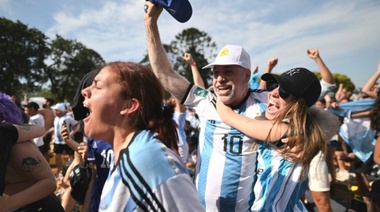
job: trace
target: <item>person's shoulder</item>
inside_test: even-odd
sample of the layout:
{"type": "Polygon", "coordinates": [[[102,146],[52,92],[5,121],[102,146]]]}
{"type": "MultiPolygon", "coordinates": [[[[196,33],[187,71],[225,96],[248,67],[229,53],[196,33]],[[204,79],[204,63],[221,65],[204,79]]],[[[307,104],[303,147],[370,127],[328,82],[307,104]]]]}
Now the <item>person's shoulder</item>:
{"type": "Polygon", "coordinates": [[[113,151],[113,148],[112,147],[108,142],[99,140],[94,140],[92,144],[93,147],[95,144],[97,148],[100,149],[108,151],[109,150],[113,151]]]}
{"type": "Polygon", "coordinates": [[[331,84],[327,82],[323,79],[321,79],[320,82],[321,86],[324,87],[329,87],[336,88],[336,84],[335,83],[331,84]]]}
{"type": "Polygon", "coordinates": [[[265,103],[267,102],[268,94],[267,96],[268,92],[266,90],[260,89],[250,89],[249,92],[250,92],[249,95],[249,99],[254,99],[255,101],[255,102],[259,103],[263,102],[265,103]]]}
{"type": "Polygon", "coordinates": [[[31,155],[37,150],[39,151],[36,145],[33,141],[29,140],[25,140],[27,141],[19,142],[15,143],[12,148],[12,152],[13,151],[17,152],[17,156],[18,155],[21,157],[31,155]]]}
{"type": "Polygon", "coordinates": [[[18,137],[18,133],[17,129],[14,125],[10,124],[0,124],[0,148],[4,149],[7,148],[17,141],[18,137]]]}
{"type": "Polygon", "coordinates": [[[45,108],[39,108],[38,112],[43,115],[54,115],[54,114],[53,110],[45,108]]]}
{"type": "Polygon", "coordinates": [[[66,113],[64,116],[64,119],[67,120],[75,122],[78,122],[73,118],[75,117],[71,114],[66,113]]]}
{"type": "Polygon", "coordinates": [[[17,133],[17,129],[14,125],[10,124],[0,124],[0,130],[6,132],[8,132],[17,133]]]}
{"type": "Polygon", "coordinates": [[[43,120],[43,115],[38,113],[30,117],[30,119],[35,120],[43,120]]]}
{"type": "Polygon", "coordinates": [[[133,137],[129,146],[137,147],[138,148],[140,147],[145,148],[153,146],[156,146],[159,142],[159,141],[155,136],[154,132],[153,132],[149,130],[140,130],[142,131],[137,131],[133,137]]]}
{"type": "Polygon", "coordinates": [[[156,134],[155,133],[148,130],[137,131],[136,133],[132,139],[130,145],[126,148],[131,156],[133,155],[133,157],[140,158],[140,160],[147,160],[145,159],[151,160],[151,156],[154,155],[156,159],[160,158],[160,156],[168,155],[168,151],[172,151],[164,145],[161,141],[156,138],[156,134]],[[148,159],[146,157],[149,155],[148,159]]]}
{"type": "Polygon", "coordinates": [[[266,90],[257,88],[258,89],[251,89],[248,91],[252,94],[257,94],[266,93],[267,91],[266,90]]]}

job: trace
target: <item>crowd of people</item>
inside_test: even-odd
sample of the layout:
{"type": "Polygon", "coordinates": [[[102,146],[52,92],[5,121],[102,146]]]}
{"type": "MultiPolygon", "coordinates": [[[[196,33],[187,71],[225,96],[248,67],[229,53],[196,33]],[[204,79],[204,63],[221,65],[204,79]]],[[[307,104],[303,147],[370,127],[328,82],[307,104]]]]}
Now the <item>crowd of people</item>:
{"type": "Polygon", "coordinates": [[[182,58],[188,63],[193,75],[193,82],[189,82],[174,70],[161,43],[158,22],[163,8],[146,0],[144,4],[144,22],[150,67],[131,62],[115,61],[87,74],[78,86],[72,106],[46,98],[42,108],[35,102],[26,100],[24,106],[6,94],[0,94],[0,211],[308,211],[305,193],[309,189],[318,211],[332,211],[330,199],[330,185],[334,182],[358,184],[361,200],[370,211],[379,211],[380,187],[380,175],[373,178],[368,177],[376,164],[380,164],[380,97],[380,87],[377,82],[380,76],[380,66],[358,94],[351,93],[341,84],[337,86],[332,73],[322,59],[318,49],[312,48],[306,50],[306,56],[315,61],[322,79],[305,67],[293,67],[279,75],[271,73],[280,61],[277,57],[269,58],[264,73],[260,75],[258,66],[251,70],[250,54],[241,46],[228,44],[221,49],[213,62],[201,68],[212,71],[212,86],[206,88],[192,55],[187,52],[182,58]],[[359,139],[351,135],[345,136],[353,123],[364,128],[367,137],[359,139]],[[351,110],[349,106],[355,103],[363,103],[363,99],[372,100],[363,110],[351,110]],[[356,146],[355,142],[366,143],[366,152],[356,146]],[[55,173],[50,167],[54,155],[55,173]],[[165,90],[171,94],[170,99],[165,99],[165,90]],[[67,163],[63,156],[68,155],[67,163]]]}

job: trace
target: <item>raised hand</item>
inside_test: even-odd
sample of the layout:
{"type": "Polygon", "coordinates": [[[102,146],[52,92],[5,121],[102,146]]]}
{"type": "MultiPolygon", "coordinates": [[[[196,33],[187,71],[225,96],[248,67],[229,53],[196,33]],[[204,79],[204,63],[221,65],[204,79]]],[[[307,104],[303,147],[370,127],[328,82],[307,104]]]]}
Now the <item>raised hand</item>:
{"type": "Polygon", "coordinates": [[[191,64],[195,62],[194,59],[193,59],[191,54],[189,53],[185,53],[183,57],[182,57],[187,63],[191,65],[191,64]]]}
{"type": "Polygon", "coordinates": [[[271,71],[266,73],[270,73],[275,66],[276,66],[278,62],[278,58],[276,57],[271,57],[273,58],[269,58],[267,62],[267,72],[268,70],[271,71]]]}
{"type": "Polygon", "coordinates": [[[69,130],[67,128],[65,123],[64,121],[61,127],[61,130],[60,131],[61,135],[65,142],[67,142],[70,138],[69,130]]]}
{"type": "Polygon", "coordinates": [[[316,59],[320,58],[320,57],[318,49],[314,48],[309,48],[308,50],[307,48],[307,53],[310,58],[315,60],[316,59]]]}

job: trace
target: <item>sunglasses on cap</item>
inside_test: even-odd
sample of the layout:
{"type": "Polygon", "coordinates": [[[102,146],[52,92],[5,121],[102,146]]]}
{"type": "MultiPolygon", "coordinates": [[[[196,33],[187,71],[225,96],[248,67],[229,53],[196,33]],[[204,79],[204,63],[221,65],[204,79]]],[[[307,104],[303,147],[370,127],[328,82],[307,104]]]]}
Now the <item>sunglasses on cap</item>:
{"type": "Polygon", "coordinates": [[[279,87],[279,94],[282,99],[287,99],[291,94],[282,88],[278,82],[267,82],[266,86],[266,90],[269,92],[272,91],[278,87],[279,87]]]}

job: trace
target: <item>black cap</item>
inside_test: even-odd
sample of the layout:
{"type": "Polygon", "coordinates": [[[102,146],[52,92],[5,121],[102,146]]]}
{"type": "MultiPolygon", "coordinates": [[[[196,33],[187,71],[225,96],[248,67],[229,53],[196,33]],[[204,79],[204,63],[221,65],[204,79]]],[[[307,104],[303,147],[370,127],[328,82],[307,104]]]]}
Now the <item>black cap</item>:
{"type": "Polygon", "coordinates": [[[79,86],[76,91],[74,98],[74,102],[72,108],[75,120],[81,120],[85,118],[89,112],[87,108],[83,106],[84,97],[82,95],[82,93],[81,93],[84,88],[86,88],[91,85],[95,77],[100,71],[100,69],[96,69],[98,70],[94,70],[86,74],[81,81],[79,86]]]}
{"type": "Polygon", "coordinates": [[[288,92],[294,96],[299,97],[304,99],[309,107],[313,105],[318,99],[321,93],[321,86],[319,81],[315,74],[305,68],[298,67],[289,70],[279,75],[272,74],[268,73],[262,75],[261,79],[267,82],[272,82],[270,81],[278,82],[283,89],[288,92]]]}
{"type": "Polygon", "coordinates": [[[26,104],[25,107],[30,108],[35,108],[33,109],[37,110],[39,109],[39,105],[35,102],[30,102],[26,104]]]}

